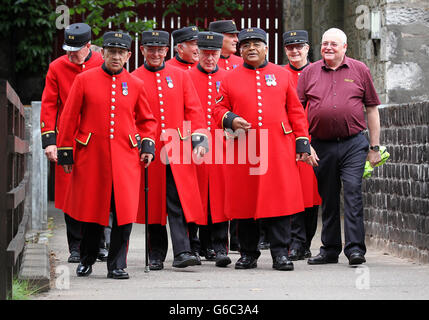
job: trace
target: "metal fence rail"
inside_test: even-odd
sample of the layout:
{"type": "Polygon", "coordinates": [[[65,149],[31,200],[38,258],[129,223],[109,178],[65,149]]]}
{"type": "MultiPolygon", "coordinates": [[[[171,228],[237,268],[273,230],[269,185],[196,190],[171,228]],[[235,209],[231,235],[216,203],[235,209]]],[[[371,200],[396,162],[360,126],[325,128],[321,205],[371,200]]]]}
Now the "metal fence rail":
{"type": "Polygon", "coordinates": [[[29,143],[24,139],[25,133],[25,124],[24,109],[19,98],[13,89],[6,80],[0,80],[0,299],[3,300],[11,297],[12,291],[12,280],[19,270],[25,241],[25,236],[31,217],[24,213],[24,201],[27,193],[29,177],[26,167],[26,158],[29,151],[29,143]]]}

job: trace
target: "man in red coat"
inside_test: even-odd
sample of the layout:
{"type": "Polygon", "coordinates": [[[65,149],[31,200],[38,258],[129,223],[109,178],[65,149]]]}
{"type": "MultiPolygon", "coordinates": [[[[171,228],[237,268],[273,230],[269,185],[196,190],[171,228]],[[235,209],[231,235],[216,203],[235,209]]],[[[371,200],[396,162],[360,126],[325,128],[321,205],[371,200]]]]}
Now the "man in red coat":
{"type": "MultiPolygon", "coordinates": [[[[293,261],[300,260],[311,257],[310,245],[317,228],[317,218],[319,205],[321,204],[321,199],[318,191],[317,180],[312,166],[303,162],[297,162],[301,179],[304,201],[305,211],[292,216],[292,222],[291,229],[292,241],[289,254],[289,258],[293,261]]],[[[307,58],[309,49],[308,40],[308,33],[304,30],[294,30],[283,33],[283,40],[285,51],[289,61],[285,68],[292,73],[294,87],[296,88],[300,74],[310,63],[307,58]]],[[[307,117],[307,108],[305,112],[307,117]]]]}
{"type": "Polygon", "coordinates": [[[238,36],[241,54],[244,60],[244,64],[229,72],[224,78],[214,112],[215,119],[220,127],[233,130],[238,138],[227,140],[226,155],[233,154],[226,167],[225,202],[225,211],[230,218],[238,219],[238,233],[241,257],[235,264],[236,269],[256,268],[260,252],[258,248],[259,234],[258,219],[262,222],[268,240],[273,261],[273,268],[277,270],[293,270],[293,263],[287,258],[290,241],[290,216],[304,210],[302,191],[296,160],[307,160],[310,149],[307,127],[304,111],[297,97],[296,91],[291,82],[291,75],[284,68],[265,61],[268,50],[265,30],[257,28],[243,29],[238,36]]]}
{"type": "Polygon", "coordinates": [[[187,70],[192,68],[197,65],[199,57],[197,44],[198,28],[194,26],[189,26],[173,31],[172,34],[174,42],[174,47],[176,51],[175,57],[167,61],[166,64],[179,68],[183,70],[187,70]]]}
{"type": "Polygon", "coordinates": [[[138,194],[140,186],[141,168],[141,161],[146,161],[149,166],[154,155],[157,122],[151,111],[143,82],[129,74],[123,67],[130,57],[131,37],[127,34],[120,32],[108,32],[103,35],[103,45],[102,54],[105,62],[101,67],[95,68],[76,77],[64,109],[59,129],[58,150],[58,164],[63,165],[66,173],[71,173],[71,180],[64,206],[65,210],[75,219],[83,222],[83,235],[80,247],[80,263],[76,271],[78,276],[88,276],[92,271],[92,264],[96,261],[97,246],[105,226],[109,223],[109,212],[112,211],[113,219],[107,266],[108,271],[107,278],[126,279],[130,276],[125,270],[129,238],[133,223],[136,219],[139,202],[138,194]],[[74,139],[77,143],[74,148],[74,139]]]}
{"type": "Polygon", "coordinates": [[[243,59],[235,54],[237,50],[237,46],[238,40],[237,34],[239,33],[233,20],[222,20],[218,21],[214,21],[209,24],[209,31],[220,33],[222,33],[224,37],[221,51],[221,55],[218,64],[219,67],[228,71],[234,69],[243,63],[243,59]]]}
{"type": "Polygon", "coordinates": [[[141,50],[145,58],[145,63],[131,74],[144,81],[153,113],[159,122],[156,143],[159,147],[156,151],[157,162],[152,165],[149,171],[149,221],[144,221],[144,193],[141,189],[139,212],[136,223],[149,223],[149,248],[150,270],[161,270],[166,256],[168,243],[166,227],[167,212],[174,256],[173,267],[182,268],[202,263],[193,253],[188,234],[188,223],[207,224],[207,218],[204,214],[201,202],[195,165],[192,160],[192,149],[198,158],[203,155],[208,145],[206,136],[195,131],[204,127],[204,119],[200,101],[188,73],[165,63],[164,60],[168,50],[169,40],[168,32],[157,30],[143,32],[141,50]]]}
{"type": "MultiPolygon", "coordinates": [[[[101,53],[90,51],[91,29],[87,24],[81,23],[77,23],[69,26],[65,29],[65,40],[62,48],[68,53],[51,62],[46,76],[45,87],[42,95],[41,116],[40,114],[41,122],[42,146],[48,159],[53,162],[57,162],[57,126],[61,118],[65,103],[74,80],[77,75],[85,71],[95,67],[99,67],[103,62],[101,53]]],[[[66,213],[64,213],[68,244],[70,255],[67,262],[78,263],[80,259],[79,248],[81,237],[81,223],[75,220],[66,213]]],[[[57,163],[55,167],[55,207],[64,211],[64,201],[70,178],[57,163]]],[[[107,251],[104,246],[100,246],[99,258],[103,260],[107,258],[107,251]]]]}
{"type": "MultiPolygon", "coordinates": [[[[243,59],[235,54],[237,50],[238,38],[237,36],[239,32],[234,21],[232,20],[221,20],[219,21],[214,21],[209,24],[209,31],[215,32],[222,33],[224,37],[221,51],[221,55],[218,64],[219,68],[229,71],[234,69],[239,66],[243,64],[243,59]]],[[[237,232],[237,224],[235,220],[231,220],[229,228],[230,236],[230,247],[231,251],[238,251],[239,249],[238,239],[237,232]]],[[[263,231],[261,234],[261,239],[263,236],[263,231]]]]}
{"type": "Polygon", "coordinates": [[[223,145],[224,137],[221,130],[215,131],[216,127],[212,118],[215,101],[216,96],[219,92],[222,80],[226,74],[225,70],[221,69],[217,66],[220,56],[223,40],[223,35],[218,33],[210,32],[200,32],[198,36],[199,58],[199,64],[188,72],[194,84],[201,102],[203,106],[206,123],[205,127],[209,137],[210,152],[205,156],[203,163],[197,166],[198,179],[204,210],[208,218],[208,226],[200,226],[199,231],[199,235],[202,247],[207,252],[203,252],[207,259],[209,256],[210,250],[214,250],[215,256],[216,266],[221,267],[225,267],[231,263],[231,259],[227,256],[228,248],[228,218],[225,214],[224,209],[224,188],[225,180],[223,164],[223,157],[217,157],[223,154],[223,145]]]}

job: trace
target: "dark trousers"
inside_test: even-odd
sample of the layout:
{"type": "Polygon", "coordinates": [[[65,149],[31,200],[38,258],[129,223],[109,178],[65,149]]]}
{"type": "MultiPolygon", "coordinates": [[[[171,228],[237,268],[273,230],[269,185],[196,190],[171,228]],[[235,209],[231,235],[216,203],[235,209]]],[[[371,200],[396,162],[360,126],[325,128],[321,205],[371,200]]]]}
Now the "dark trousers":
{"type": "Polygon", "coordinates": [[[191,247],[189,237],[188,226],[182,207],[176,185],[170,165],[166,165],[166,178],[167,206],[168,220],[170,231],[170,235],[172,243],[173,249],[173,253],[175,257],[180,254],[187,252],[191,253],[191,247]]]}
{"type": "Polygon", "coordinates": [[[241,255],[248,255],[257,258],[261,255],[258,246],[260,235],[260,223],[266,233],[266,239],[269,241],[271,254],[273,259],[278,256],[288,256],[288,252],[291,240],[290,223],[290,216],[280,216],[282,217],[263,218],[258,220],[250,219],[237,219],[238,227],[238,236],[240,247],[240,251],[241,255]]]}
{"type": "Polygon", "coordinates": [[[192,253],[193,252],[199,253],[201,250],[203,245],[200,238],[200,232],[198,231],[201,231],[200,226],[194,223],[188,223],[188,232],[191,249],[192,253]]]}
{"type": "Polygon", "coordinates": [[[80,243],[82,238],[82,222],[74,219],[71,217],[66,213],[64,213],[64,218],[66,226],[66,231],[69,250],[70,253],[75,252],[79,252],[80,243]]]}
{"type": "MultiPolygon", "coordinates": [[[[170,165],[166,165],[166,196],[167,204],[168,222],[170,230],[170,235],[172,243],[174,256],[187,252],[191,252],[190,236],[189,233],[188,226],[181,204],[180,199],[170,165]]],[[[158,224],[149,224],[148,229],[149,255],[149,260],[158,260],[165,261],[168,248],[168,239],[166,226],[158,224]]]]}
{"type": "MultiPolygon", "coordinates": [[[[82,226],[83,222],[76,220],[70,216],[66,213],[64,213],[64,217],[66,226],[66,230],[69,252],[80,252],[80,244],[82,237],[82,226]]],[[[110,236],[112,221],[111,222],[112,217],[110,217],[109,226],[105,227],[101,238],[100,239],[99,248],[105,248],[109,246],[110,240],[110,236]]]]}
{"type": "MultiPolygon", "coordinates": [[[[108,271],[111,271],[115,269],[123,269],[127,267],[126,260],[127,256],[129,239],[132,228],[132,224],[129,224],[118,226],[117,222],[115,205],[113,192],[112,191],[111,208],[113,218],[110,239],[110,244],[107,265],[108,271]]],[[[97,258],[99,250],[99,245],[104,232],[104,226],[94,223],[82,222],[82,239],[80,245],[80,259],[82,264],[86,265],[90,265],[94,264],[97,258]]]]}
{"type": "Polygon", "coordinates": [[[239,244],[238,235],[237,225],[238,226],[237,220],[234,219],[229,222],[230,246],[230,248],[233,247],[238,247],[239,244]]]}
{"type": "Polygon", "coordinates": [[[314,167],[318,183],[318,189],[322,199],[322,245],[320,252],[330,257],[336,257],[340,254],[342,249],[340,215],[340,199],[341,185],[343,185],[344,199],[344,228],[345,240],[344,253],[348,258],[352,252],[357,251],[363,254],[366,254],[364,222],[363,219],[362,182],[362,178],[369,145],[367,140],[363,134],[359,134],[348,139],[339,141],[325,141],[314,139],[312,141],[312,145],[320,159],[318,167],[314,167]]]}
{"type": "Polygon", "coordinates": [[[199,234],[201,242],[201,250],[213,249],[216,253],[221,252],[227,254],[228,252],[228,227],[229,223],[228,221],[216,223],[213,223],[211,217],[210,210],[209,208],[208,221],[208,226],[199,226],[199,234]]]}
{"type": "Polygon", "coordinates": [[[148,224],[148,235],[149,257],[150,260],[160,260],[164,262],[167,254],[168,246],[168,238],[166,225],[156,224],[148,224]]]}
{"type": "Polygon", "coordinates": [[[312,206],[314,207],[304,209],[305,211],[295,214],[291,216],[291,244],[290,249],[301,250],[310,250],[312,240],[316,232],[317,227],[318,213],[319,206],[312,206]]]}

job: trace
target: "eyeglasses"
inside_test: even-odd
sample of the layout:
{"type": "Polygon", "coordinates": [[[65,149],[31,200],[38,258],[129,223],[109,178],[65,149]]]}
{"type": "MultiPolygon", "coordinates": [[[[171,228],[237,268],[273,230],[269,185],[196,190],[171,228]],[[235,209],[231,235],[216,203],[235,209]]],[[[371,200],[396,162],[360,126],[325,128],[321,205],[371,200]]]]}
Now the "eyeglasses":
{"type": "Polygon", "coordinates": [[[303,49],[306,45],[307,44],[291,44],[293,45],[289,45],[285,46],[287,51],[294,51],[292,50],[297,49],[299,51],[303,49]]]}
{"type": "Polygon", "coordinates": [[[332,48],[336,48],[339,47],[340,44],[336,42],[331,42],[325,41],[323,42],[322,43],[322,47],[326,47],[331,46],[332,48]]]}

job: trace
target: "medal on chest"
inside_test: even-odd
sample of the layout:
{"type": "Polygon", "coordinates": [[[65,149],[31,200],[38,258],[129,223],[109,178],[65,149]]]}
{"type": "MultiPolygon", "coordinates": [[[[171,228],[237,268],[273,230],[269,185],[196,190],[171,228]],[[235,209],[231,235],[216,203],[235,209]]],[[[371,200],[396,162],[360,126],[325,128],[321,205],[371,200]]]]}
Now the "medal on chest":
{"type": "Polygon", "coordinates": [[[168,76],[166,77],[167,85],[170,89],[174,87],[173,81],[170,76],[168,76]]]}
{"type": "Polygon", "coordinates": [[[221,81],[216,81],[216,90],[218,94],[220,90],[221,81]]]}
{"type": "Polygon", "coordinates": [[[267,74],[266,76],[265,74],[266,85],[269,86],[276,86],[277,84],[276,79],[274,74],[267,74]]]}
{"type": "Polygon", "coordinates": [[[122,94],[125,96],[129,95],[128,94],[128,89],[127,82],[122,82],[122,94]]]}

